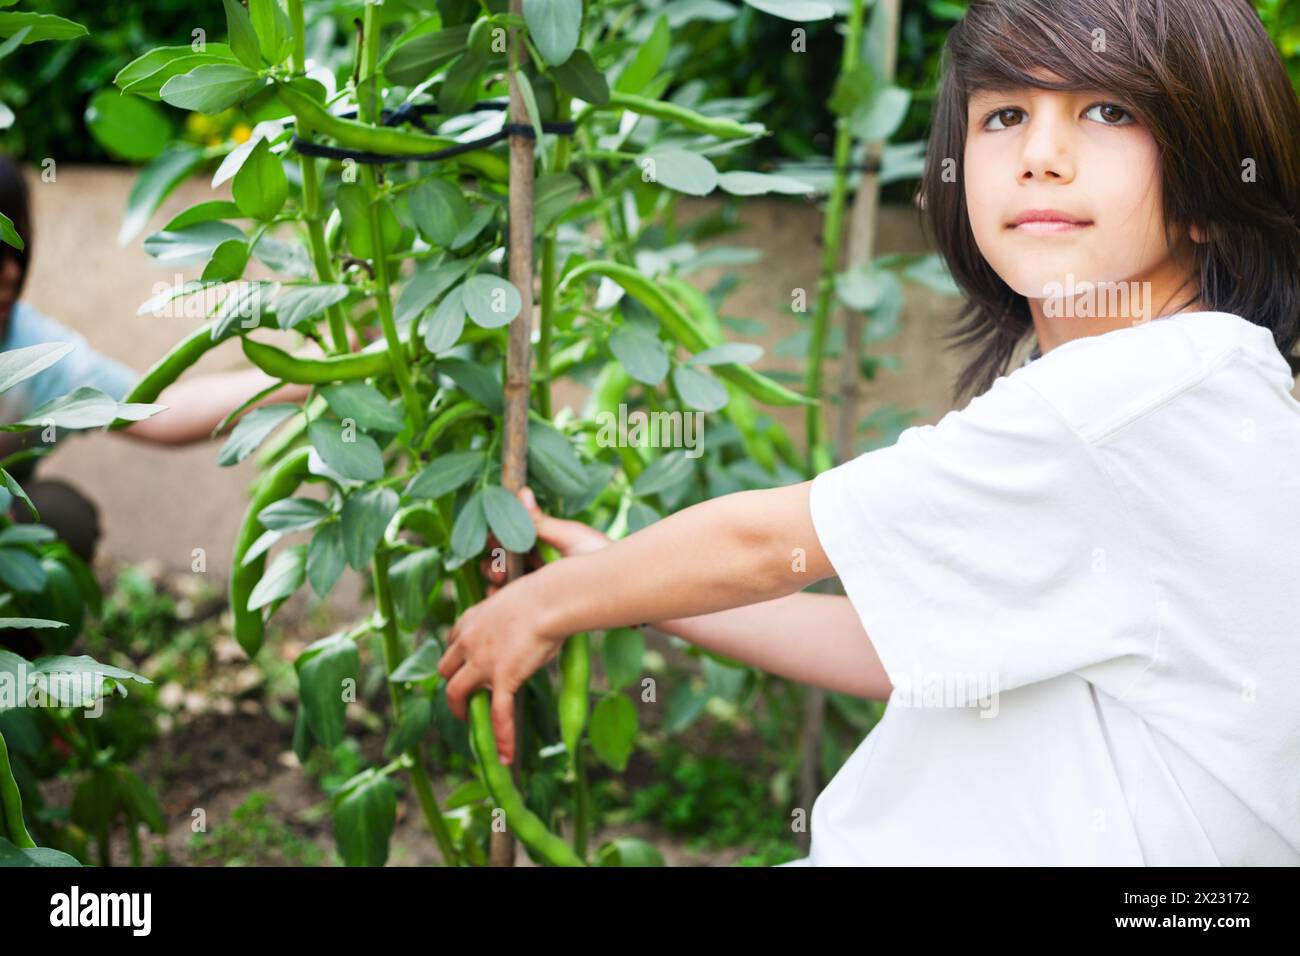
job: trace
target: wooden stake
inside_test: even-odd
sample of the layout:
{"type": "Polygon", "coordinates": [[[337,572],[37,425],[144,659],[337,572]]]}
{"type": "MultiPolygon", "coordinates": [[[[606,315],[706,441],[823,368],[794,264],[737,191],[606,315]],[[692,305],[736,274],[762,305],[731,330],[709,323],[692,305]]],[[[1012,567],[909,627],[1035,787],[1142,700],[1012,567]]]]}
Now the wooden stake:
{"type": "MultiPolygon", "coordinates": [[[[526,482],[528,417],[531,388],[531,336],[533,320],[534,140],[512,134],[509,138],[508,258],[509,277],[519,293],[522,303],[521,312],[509,325],[505,374],[502,455],[502,486],[514,495],[526,482]]],[[[515,72],[526,59],[526,52],[517,27],[509,30],[509,123],[529,124],[529,117],[515,72]]],[[[492,866],[513,866],[515,854],[513,833],[492,832],[490,853],[492,866]]],[[[506,582],[523,574],[525,555],[506,551],[506,582]]],[[[516,752],[523,753],[523,692],[515,696],[515,723],[518,738],[516,752]]],[[[522,0],[511,0],[510,13],[522,16],[522,0]]]]}

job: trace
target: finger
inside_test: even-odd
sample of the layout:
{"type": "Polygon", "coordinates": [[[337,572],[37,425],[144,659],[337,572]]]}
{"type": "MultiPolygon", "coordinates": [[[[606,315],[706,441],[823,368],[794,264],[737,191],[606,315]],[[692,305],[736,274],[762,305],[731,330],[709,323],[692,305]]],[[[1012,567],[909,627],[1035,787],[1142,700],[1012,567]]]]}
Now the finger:
{"type": "Polygon", "coordinates": [[[514,761],[514,696],[506,684],[502,683],[493,688],[492,703],[492,716],[494,732],[497,741],[500,763],[508,765],[514,761]]]}
{"type": "Polygon", "coordinates": [[[462,721],[467,721],[467,705],[470,695],[480,686],[485,684],[484,677],[477,672],[472,666],[467,666],[460,669],[452,679],[446,684],[446,693],[448,706],[455,716],[462,721]]]}
{"type": "Polygon", "coordinates": [[[465,662],[465,654],[463,644],[450,644],[439,660],[437,671],[446,679],[451,679],[465,662]]]}

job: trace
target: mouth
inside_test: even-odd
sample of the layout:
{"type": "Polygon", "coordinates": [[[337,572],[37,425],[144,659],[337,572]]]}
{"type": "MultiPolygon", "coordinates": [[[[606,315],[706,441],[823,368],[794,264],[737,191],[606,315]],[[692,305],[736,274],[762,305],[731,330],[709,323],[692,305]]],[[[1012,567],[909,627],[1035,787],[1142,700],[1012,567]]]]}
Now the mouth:
{"type": "Polygon", "coordinates": [[[1094,221],[1056,210],[1026,210],[1007,223],[1006,228],[1017,233],[1039,236],[1075,233],[1092,226],[1094,221]]]}

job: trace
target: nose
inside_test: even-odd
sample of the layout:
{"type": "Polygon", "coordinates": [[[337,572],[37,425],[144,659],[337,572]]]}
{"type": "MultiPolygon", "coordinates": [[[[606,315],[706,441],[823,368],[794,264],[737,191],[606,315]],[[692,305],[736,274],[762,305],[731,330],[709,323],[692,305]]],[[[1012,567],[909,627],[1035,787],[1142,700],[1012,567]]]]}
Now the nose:
{"type": "Polygon", "coordinates": [[[1059,111],[1043,105],[1031,117],[1021,142],[1022,146],[1021,167],[1019,178],[1021,182],[1051,182],[1063,184],[1072,182],[1076,172],[1074,153],[1073,128],[1070,118],[1059,111]]]}

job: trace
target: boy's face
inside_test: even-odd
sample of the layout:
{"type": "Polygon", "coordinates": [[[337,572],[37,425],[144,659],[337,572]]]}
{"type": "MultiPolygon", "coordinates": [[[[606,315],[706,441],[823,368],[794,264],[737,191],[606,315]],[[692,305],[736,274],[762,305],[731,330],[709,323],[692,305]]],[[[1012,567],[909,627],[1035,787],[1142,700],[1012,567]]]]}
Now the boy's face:
{"type": "Polygon", "coordinates": [[[1165,236],[1158,147],[1150,133],[1102,93],[1049,91],[1031,87],[1003,92],[981,91],[969,96],[964,187],[973,235],[984,258],[1015,292],[1031,300],[1055,299],[1083,283],[1152,283],[1144,288],[1147,301],[1174,294],[1186,276],[1165,236]]]}

